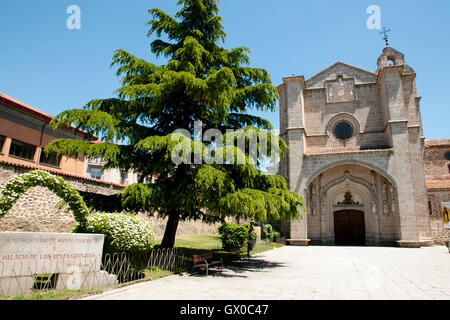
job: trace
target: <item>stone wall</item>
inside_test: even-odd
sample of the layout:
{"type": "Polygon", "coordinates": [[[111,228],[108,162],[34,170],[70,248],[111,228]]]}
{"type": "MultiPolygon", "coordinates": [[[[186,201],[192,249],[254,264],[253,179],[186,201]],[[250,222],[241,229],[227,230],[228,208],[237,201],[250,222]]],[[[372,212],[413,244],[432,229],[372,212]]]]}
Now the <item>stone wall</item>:
{"type": "Polygon", "coordinates": [[[428,190],[427,195],[428,199],[431,203],[432,213],[429,215],[432,235],[434,241],[436,245],[444,245],[448,241],[450,241],[450,229],[443,229],[443,221],[441,209],[441,202],[450,202],[450,190],[443,191],[435,190],[437,191],[428,190]]]}
{"type": "MultiPolygon", "coordinates": [[[[67,206],[61,206],[61,199],[48,189],[41,187],[32,187],[25,192],[13,206],[9,212],[4,217],[0,219],[0,231],[31,232],[71,232],[75,224],[75,220],[72,213],[67,206]]],[[[111,195],[118,192],[122,189],[117,186],[75,177],[63,176],[66,181],[76,189],[80,191],[98,193],[106,195],[111,195]]],[[[26,173],[32,169],[0,163],[0,189],[4,187],[10,179],[20,174],[26,173]]]]}
{"type": "Polygon", "coordinates": [[[450,172],[449,168],[450,164],[450,161],[445,158],[445,153],[450,151],[450,145],[446,145],[442,146],[436,146],[430,147],[426,145],[423,156],[426,180],[443,179],[450,179],[450,172]]]}
{"type": "MultiPolygon", "coordinates": [[[[21,196],[17,202],[5,216],[0,219],[0,231],[27,232],[41,232],[70,233],[75,225],[75,220],[71,211],[67,207],[61,207],[61,199],[52,192],[46,188],[40,187],[33,187],[28,190],[21,196]]],[[[87,192],[106,195],[112,195],[117,193],[122,189],[119,186],[89,179],[85,179],[78,177],[62,176],[67,182],[79,191],[87,192]]],[[[184,222],[180,222],[177,234],[216,234],[217,230],[218,224],[205,224],[201,222],[188,221],[184,222]]],[[[19,167],[7,164],[0,163],[0,190],[5,186],[10,179],[17,175],[25,173],[31,170],[30,168],[19,167]]],[[[167,220],[154,217],[148,217],[145,213],[138,216],[145,218],[150,224],[155,232],[156,236],[163,236],[167,220]]]]}
{"type": "MultiPolygon", "coordinates": [[[[191,234],[195,235],[200,234],[218,234],[217,228],[220,224],[219,223],[213,224],[209,224],[203,223],[199,221],[180,221],[177,230],[177,234],[182,235],[187,234],[191,234]]],[[[142,213],[137,215],[147,221],[152,227],[157,237],[163,237],[167,221],[167,218],[160,218],[152,216],[150,217],[147,215],[142,213]]]]}

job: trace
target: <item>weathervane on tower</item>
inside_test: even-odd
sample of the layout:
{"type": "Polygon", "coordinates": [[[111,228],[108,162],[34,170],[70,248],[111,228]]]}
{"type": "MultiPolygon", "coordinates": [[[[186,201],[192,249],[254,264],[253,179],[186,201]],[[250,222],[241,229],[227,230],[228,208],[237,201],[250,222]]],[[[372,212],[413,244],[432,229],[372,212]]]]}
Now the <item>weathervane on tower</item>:
{"type": "Polygon", "coordinates": [[[386,27],[383,27],[383,31],[378,34],[384,34],[384,36],[383,40],[385,40],[386,46],[389,47],[389,43],[388,32],[392,31],[390,30],[392,29],[386,29],[386,27]]]}

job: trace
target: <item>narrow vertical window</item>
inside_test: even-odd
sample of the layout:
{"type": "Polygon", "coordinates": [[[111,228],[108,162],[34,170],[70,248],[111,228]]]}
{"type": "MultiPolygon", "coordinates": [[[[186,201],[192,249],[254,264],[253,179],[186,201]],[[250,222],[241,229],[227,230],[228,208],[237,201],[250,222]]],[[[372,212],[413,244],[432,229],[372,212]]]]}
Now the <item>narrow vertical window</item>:
{"type": "Polygon", "coordinates": [[[60,158],[56,152],[53,152],[48,155],[48,157],[42,150],[40,158],[40,164],[48,165],[56,167],[59,167],[60,161],[61,158],[60,158]]]}
{"type": "Polygon", "coordinates": [[[1,136],[0,134],[0,153],[2,153],[2,148],[3,150],[4,143],[6,139],[6,138],[5,136],[1,136]]]}
{"type": "Polygon", "coordinates": [[[102,180],[102,177],[103,173],[101,169],[102,168],[91,167],[90,170],[90,174],[91,178],[99,180],[102,180]]]}
{"type": "Polygon", "coordinates": [[[124,171],[121,171],[120,174],[120,184],[124,185],[128,184],[128,172],[124,171]]]}

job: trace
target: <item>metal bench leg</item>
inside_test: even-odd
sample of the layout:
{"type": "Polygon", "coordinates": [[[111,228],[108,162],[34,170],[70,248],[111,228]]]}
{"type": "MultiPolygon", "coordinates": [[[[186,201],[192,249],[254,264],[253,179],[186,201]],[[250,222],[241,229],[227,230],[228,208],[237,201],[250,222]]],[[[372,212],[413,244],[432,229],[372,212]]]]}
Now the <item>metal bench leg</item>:
{"type": "Polygon", "coordinates": [[[204,260],[204,261],[206,265],[206,277],[208,277],[209,269],[209,265],[207,260],[204,260]]]}

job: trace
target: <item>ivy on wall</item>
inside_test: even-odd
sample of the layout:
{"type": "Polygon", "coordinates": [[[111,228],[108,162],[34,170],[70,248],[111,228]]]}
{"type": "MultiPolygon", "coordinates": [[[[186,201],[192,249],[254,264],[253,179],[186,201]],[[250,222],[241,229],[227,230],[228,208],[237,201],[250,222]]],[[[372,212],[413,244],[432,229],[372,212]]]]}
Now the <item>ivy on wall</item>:
{"type": "Polygon", "coordinates": [[[74,215],[75,219],[79,225],[86,225],[86,218],[89,213],[89,209],[78,191],[66,182],[62,177],[56,176],[44,171],[39,170],[35,170],[27,173],[16,176],[10,180],[0,194],[0,218],[2,218],[12,207],[18,200],[29,188],[38,186],[47,188],[54,193],[66,203],[74,215]]]}

